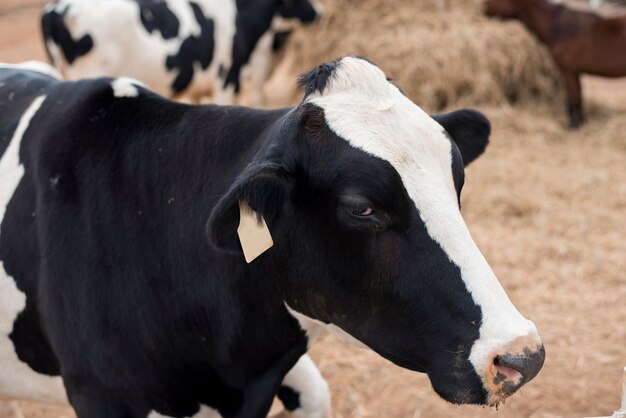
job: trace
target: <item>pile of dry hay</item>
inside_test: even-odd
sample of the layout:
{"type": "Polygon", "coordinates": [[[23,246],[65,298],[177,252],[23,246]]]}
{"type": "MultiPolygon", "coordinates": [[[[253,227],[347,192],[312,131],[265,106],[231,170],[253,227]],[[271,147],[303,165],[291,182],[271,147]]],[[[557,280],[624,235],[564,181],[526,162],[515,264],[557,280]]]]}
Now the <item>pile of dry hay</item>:
{"type": "MultiPolygon", "coordinates": [[[[519,23],[490,20],[481,14],[481,0],[322,0],[325,8],[324,19],[311,27],[299,30],[292,40],[287,58],[289,75],[293,76],[306,71],[318,63],[353,54],[364,56],[378,64],[389,76],[393,78],[408,96],[425,108],[432,111],[440,110],[452,105],[497,104],[536,101],[550,101],[560,97],[558,85],[558,74],[548,53],[519,23]]],[[[295,95],[290,101],[297,101],[295,95]]]]}

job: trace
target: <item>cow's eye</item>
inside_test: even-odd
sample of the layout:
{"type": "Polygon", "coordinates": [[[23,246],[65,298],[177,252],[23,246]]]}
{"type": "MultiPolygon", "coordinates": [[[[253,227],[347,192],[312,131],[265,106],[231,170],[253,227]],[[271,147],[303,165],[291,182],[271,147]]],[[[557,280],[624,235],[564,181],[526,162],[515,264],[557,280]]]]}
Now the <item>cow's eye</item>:
{"type": "Polygon", "coordinates": [[[369,199],[362,195],[350,193],[339,197],[340,217],[344,217],[349,223],[357,222],[357,224],[362,226],[363,221],[369,223],[377,221],[378,215],[377,211],[374,208],[374,204],[369,199]]]}
{"type": "Polygon", "coordinates": [[[360,220],[370,219],[376,216],[376,212],[374,208],[374,204],[367,198],[361,195],[355,194],[347,194],[340,197],[340,204],[345,214],[346,212],[351,217],[360,220]]]}
{"type": "Polygon", "coordinates": [[[339,197],[337,209],[337,215],[342,224],[355,229],[363,231],[381,231],[387,228],[390,223],[390,219],[384,210],[376,206],[372,201],[361,194],[357,193],[347,193],[339,197]]]}
{"type": "Polygon", "coordinates": [[[357,208],[356,208],[351,211],[352,215],[360,217],[366,217],[370,216],[374,214],[374,210],[373,208],[368,206],[369,207],[357,208]]]}

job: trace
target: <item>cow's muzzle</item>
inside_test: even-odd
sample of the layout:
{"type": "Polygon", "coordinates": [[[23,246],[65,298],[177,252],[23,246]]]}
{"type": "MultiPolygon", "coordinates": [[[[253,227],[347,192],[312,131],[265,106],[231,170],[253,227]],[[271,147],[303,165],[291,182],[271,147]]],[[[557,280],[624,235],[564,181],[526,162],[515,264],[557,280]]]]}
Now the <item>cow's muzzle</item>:
{"type": "Polygon", "coordinates": [[[537,375],[543,366],[545,358],[545,350],[543,345],[538,346],[526,345],[522,338],[504,349],[499,353],[494,355],[491,365],[486,370],[486,375],[484,379],[485,387],[488,393],[487,401],[491,405],[496,405],[507,397],[511,395],[537,375]]]}

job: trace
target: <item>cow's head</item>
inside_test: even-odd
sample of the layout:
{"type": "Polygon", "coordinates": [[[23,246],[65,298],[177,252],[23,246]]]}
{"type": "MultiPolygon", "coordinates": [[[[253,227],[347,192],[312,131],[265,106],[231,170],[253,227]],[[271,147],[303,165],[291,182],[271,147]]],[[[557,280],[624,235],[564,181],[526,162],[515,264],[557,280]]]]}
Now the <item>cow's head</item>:
{"type": "Polygon", "coordinates": [[[473,240],[460,214],[459,199],[464,180],[464,167],[480,155],[487,145],[491,125],[483,115],[471,109],[430,117],[393,85],[379,68],[364,59],[349,57],[320,66],[301,78],[307,93],[302,103],[268,131],[268,142],[215,208],[207,225],[214,246],[224,249],[237,249],[238,201],[245,200],[266,219],[276,245],[251,263],[251,267],[277,275],[286,308],[300,323],[311,338],[322,328],[344,339],[368,347],[402,367],[428,373],[435,390],[444,398],[455,403],[496,404],[535,376],[543,364],[544,350],[534,325],[515,309],[473,240]]]}
{"type": "Polygon", "coordinates": [[[483,4],[483,9],[486,16],[493,17],[497,17],[505,19],[512,19],[517,17],[519,13],[519,8],[525,6],[519,2],[514,0],[486,0],[483,4]]]}
{"type": "Polygon", "coordinates": [[[289,20],[295,20],[304,23],[311,23],[321,16],[321,7],[308,0],[275,0],[275,15],[278,17],[289,20]]]}

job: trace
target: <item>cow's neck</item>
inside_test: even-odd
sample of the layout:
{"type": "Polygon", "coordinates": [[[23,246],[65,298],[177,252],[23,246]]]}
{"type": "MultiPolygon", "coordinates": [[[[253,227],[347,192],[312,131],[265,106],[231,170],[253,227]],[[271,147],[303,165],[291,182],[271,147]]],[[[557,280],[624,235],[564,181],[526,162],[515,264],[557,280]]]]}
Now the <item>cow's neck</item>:
{"type": "MultiPolygon", "coordinates": [[[[266,416],[271,406],[272,400],[287,373],[307,350],[307,340],[295,320],[287,313],[280,290],[280,273],[274,273],[274,269],[279,267],[271,260],[255,260],[255,266],[247,265],[242,256],[219,254],[221,271],[238,272],[217,278],[221,282],[213,284],[222,290],[219,303],[215,305],[210,301],[203,306],[198,306],[199,325],[204,328],[197,331],[198,335],[210,335],[206,340],[220,387],[227,388],[224,393],[234,396],[238,393],[244,394],[236,408],[241,412],[237,417],[266,416]],[[214,324],[220,324],[216,329],[214,324]]],[[[197,363],[203,361],[185,354],[183,360],[188,368],[197,369],[197,363]]],[[[213,377],[208,373],[207,381],[213,377]]],[[[175,339],[185,338],[177,335],[175,339]]],[[[232,407],[234,403],[226,403],[232,407]]]]}
{"type": "MultiPolygon", "coordinates": [[[[285,265],[275,258],[266,253],[264,260],[255,260],[257,265],[242,265],[243,254],[238,266],[248,271],[234,285],[234,290],[241,315],[241,339],[237,340],[233,346],[235,352],[241,350],[243,355],[241,359],[232,358],[236,362],[254,359],[254,363],[258,366],[260,358],[270,359],[280,365],[291,362],[295,363],[306,350],[307,340],[298,324],[285,307],[283,294],[281,290],[285,279],[282,272],[286,271],[285,265]]],[[[249,370],[254,370],[255,365],[250,365],[249,370]]],[[[289,364],[285,372],[293,365],[289,364]]]]}
{"type": "Polygon", "coordinates": [[[562,6],[551,1],[547,0],[534,0],[519,13],[519,20],[545,44],[550,46],[557,13],[562,6]]]}
{"type": "MultiPolygon", "coordinates": [[[[149,178],[138,176],[136,195],[141,196],[145,187],[157,192],[147,197],[144,206],[152,208],[159,224],[168,226],[167,246],[162,249],[162,258],[178,260],[164,276],[164,288],[169,286],[181,290],[179,320],[171,322],[177,326],[167,330],[172,346],[155,350],[179,354],[175,361],[184,365],[181,370],[198,370],[209,354],[212,362],[204,378],[222,380],[223,387],[239,389],[245,386],[255,395],[255,399],[245,399],[245,410],[255,411],[265,407],[267,392],[271,403],[274,387],[306,350],[306,339],[297,324],[285,309],[280,291],[280,272],[284,271],[279,260],[268,259],[266,253],[251,264],[246,264],[242,254],[235,255],[219,252],[211,248],[203,230],[217,198],[228,190],[227,183],[238,176],[252,161],[266,151],[287,110],[259,111],[242,108],[209,106],[187,108],[186,113],[161,129],[184,134],[169,137],[158,146],[147,146],[155,139],[147,137],[146,142],[126,153],[129,161],[159,161],[159,170],[153,170],[149,178]],[[187,324],[188,328],[179,329],[180,323],[187,324]],[[179,289],[195,289],[189,293],[179,289]],[[202,250],[196,254],[191,248],[202,250]],[[220,183],[220,178],[229,180],[220,183]],[[194,127],[190,133],[188,126],[194,127]]],[[[165,314],[157,303],[153,318],[172,317],[172,312],[165,314]]]]}

